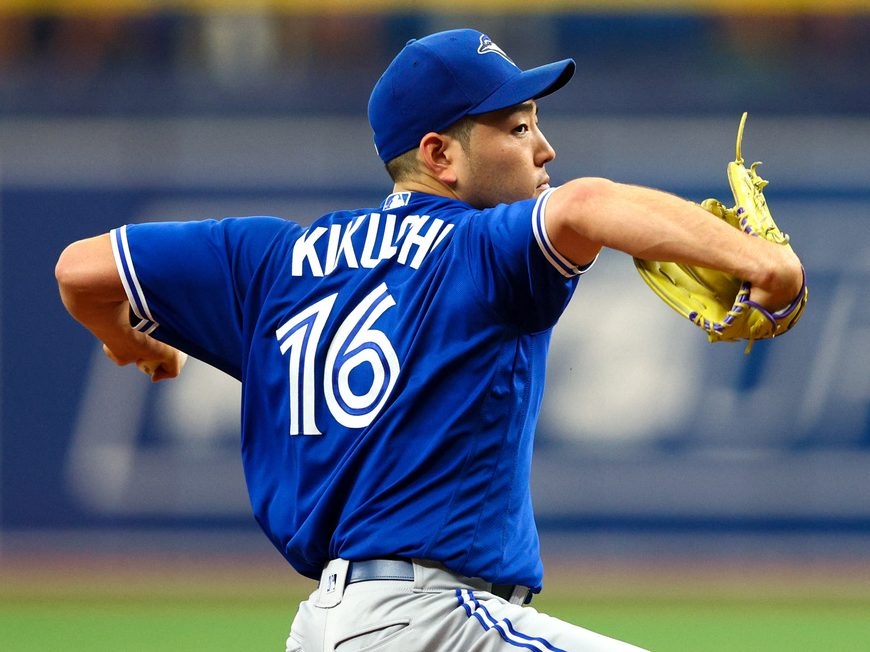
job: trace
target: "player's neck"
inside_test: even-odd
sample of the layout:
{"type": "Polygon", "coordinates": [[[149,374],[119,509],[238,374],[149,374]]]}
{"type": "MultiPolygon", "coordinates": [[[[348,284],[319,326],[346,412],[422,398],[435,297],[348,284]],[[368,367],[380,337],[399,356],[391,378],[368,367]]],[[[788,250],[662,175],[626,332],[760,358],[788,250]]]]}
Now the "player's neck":
{"type": "Polygon", "coordinates": [[[455,199],[459,199],[459,197],[453,189],[434,178],[426,177],[398,182],[394,184],[393,192],[416,192],[439,196],[447,197],[455,199]]]}

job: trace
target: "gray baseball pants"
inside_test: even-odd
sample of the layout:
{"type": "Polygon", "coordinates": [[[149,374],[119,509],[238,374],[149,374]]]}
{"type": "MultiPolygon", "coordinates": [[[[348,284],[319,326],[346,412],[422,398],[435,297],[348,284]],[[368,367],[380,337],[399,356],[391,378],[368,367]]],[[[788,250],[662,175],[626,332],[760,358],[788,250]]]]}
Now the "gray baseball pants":
{"type": "Polygon", "coordinates": [[[319,586],[300,607],[292,625],[286,648],[286,652],[507,652],[525,650],[541,652],[643,652],[641,648],[600,635],[523,606],[524,591],[516,590],[510,601],[492,594],[491,585],[481,580],[461,577],[434,563],[415,560],[413,564],[413,579],[383,579],[347,583],[348,561],[334,559],[324,570],[319,586]]]}

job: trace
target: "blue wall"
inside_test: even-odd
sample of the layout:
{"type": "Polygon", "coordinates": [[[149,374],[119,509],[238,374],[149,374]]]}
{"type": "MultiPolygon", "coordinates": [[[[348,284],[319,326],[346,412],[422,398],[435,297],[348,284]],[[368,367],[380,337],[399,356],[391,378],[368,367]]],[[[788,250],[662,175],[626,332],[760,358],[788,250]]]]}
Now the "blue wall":
{"type": "MultiPolygon", "coordinates": [[[[763,158],[770,208],[807,263],[810,305],[797,329],[776,342],[758,343],[748,357],[739,345],[708,345],[702,334],[651,296],[624,255],[606,254],[583,282],[555,337],[548,396],[539,435],[534,488],[541,525],[556,530],[809,532],[832,535],[870,532],[870,323],[866,298],[870,269],[870,108],[865,81],[868,21],[838,22],[834,49],[828,32],[804,19],[788,23],[784,40],[754,39],[728,21],[701,17],[540,17],[522,22],[495,19],[491,35],[525,64],[575,55],[581,67],[571,87],[542,103],[542,126],[559,153],[550,170],[556,182],[586,174],[657,186],[696,200],[713,195],[727,200],[725,173],[741,111],[751,111],[743,148],[748,159],[763,158]]],[[[50,57],[51,27],[44,24],[34,52],[0,67],[0,384],[0,528],[24,532],[36,528],[153,527],[236,529],[251,526],[237,451],[238,385],[193,361],[178,381],[151,386],[143,375],[111,366],[87,333],[63,311],[54,283],[53,264],[66,243],[132,221],[272,213],[305,221],[331,208],[374,204],[389,188],[363,117],[365,95],[385,60],[407,36],[451,23],[417,16],[399,16],[365,26],[370,60],[335,27],[326,40],[322,26],[307,24],[308,43],[245,79],[222,73],[174,41],[203,28],[187,19],[130,28],[147,47],[107,57],[99,66],[61,66],[50,57]]]]}

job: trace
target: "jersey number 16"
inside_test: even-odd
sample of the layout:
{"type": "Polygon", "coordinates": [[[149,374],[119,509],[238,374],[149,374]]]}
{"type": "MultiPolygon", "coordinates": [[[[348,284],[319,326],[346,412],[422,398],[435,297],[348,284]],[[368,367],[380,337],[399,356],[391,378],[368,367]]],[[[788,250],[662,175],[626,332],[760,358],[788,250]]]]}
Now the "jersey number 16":
{"type": "Polygon", "coordinates": [[[387,310],[397,304],[383,282],[353,309],[338,327],[331,341],[322,342],[324,332],[337,297],[332,294],[296,314],[275,331],[282,355],[289,353],[289,383],[290,435],[322,435],[315,420],[315,407],[317,398],[318,376],[315,363],[317,351],[323,346],[327,347],[324,367],[320,385],[330,414],[341,425],[351,428],[362,428],[371,424],[386,402],[396,383],[400,369],[399,359],[391,342],[384,332],[373,328],[374,323],[387,310]],[[370,366],[368,386],[361,392],[351,386],[351,373],[363,364],[370,366]]]}

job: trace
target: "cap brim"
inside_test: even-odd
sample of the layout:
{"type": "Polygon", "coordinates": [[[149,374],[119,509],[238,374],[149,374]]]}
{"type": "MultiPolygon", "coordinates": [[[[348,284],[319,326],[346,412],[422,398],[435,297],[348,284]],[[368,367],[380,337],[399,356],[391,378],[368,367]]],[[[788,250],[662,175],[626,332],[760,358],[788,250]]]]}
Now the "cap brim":
{"type": "Polygon", "coordinates": [[[567,59],[527,70],[504,84],[470,111],[468,115],[475,115],[503,109],[520,104],[529,100],[541,98],[554,92],[566,85],[574,75],[576,65],[573,59],[567,59]]]}

